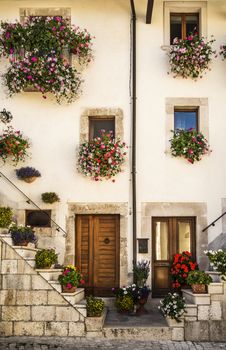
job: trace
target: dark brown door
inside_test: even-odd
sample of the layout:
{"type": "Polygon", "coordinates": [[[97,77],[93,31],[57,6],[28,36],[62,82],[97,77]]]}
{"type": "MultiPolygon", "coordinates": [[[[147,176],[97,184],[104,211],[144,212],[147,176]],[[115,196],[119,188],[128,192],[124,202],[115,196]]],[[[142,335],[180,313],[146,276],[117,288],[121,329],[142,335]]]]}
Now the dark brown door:
{"type": "Polygon", "coordinates": [[[87,294],[92,294],[98,296],[107,296],[112,294],[112,287],[117,288],[119,285],[119,215],[78,215],[76,219],[76,262],[80,268],[85,278],[86,284],[85,286],[87,294]]]}
{"type": "Polygon", "coordinates": [[[190,251],[195,258],[195,217],[157,217],[152,219],[152,231],[153,235],[152,244],[152,293],[153,297],[161,297],[167,294],[171,290],[170,269],[171,262],[174,254],[184,251],[190,251]]]}

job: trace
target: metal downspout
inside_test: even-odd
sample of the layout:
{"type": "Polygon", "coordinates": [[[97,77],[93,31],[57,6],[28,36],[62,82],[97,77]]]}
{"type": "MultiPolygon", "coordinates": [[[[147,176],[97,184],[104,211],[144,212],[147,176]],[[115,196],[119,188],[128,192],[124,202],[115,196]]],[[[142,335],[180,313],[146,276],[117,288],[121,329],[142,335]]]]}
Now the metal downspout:
{"type": "Polygon", "coordinates": [[[134,0],[130,0],[131,10],[132,37],[132,50],[131,55],[132,63],[131,61],[132,67],[132,92],[131,96],[132,112],[132,212],[133,234],[133,262],[136,263],[137,261],[137,214],[136,191],[136,97],[136,41],[136,13],[134,4],[134,0]]]}

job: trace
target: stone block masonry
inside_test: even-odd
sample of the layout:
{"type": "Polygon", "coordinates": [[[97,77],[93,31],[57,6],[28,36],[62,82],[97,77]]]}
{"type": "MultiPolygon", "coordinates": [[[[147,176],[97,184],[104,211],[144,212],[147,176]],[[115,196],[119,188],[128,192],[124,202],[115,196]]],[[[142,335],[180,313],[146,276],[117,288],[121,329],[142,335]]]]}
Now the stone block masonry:
{"type": "Polygon", "coordinates": [[[15,249],[6,242],[0,240],[1,255],[0,266],[0,320],[0,337],[7,336],[63,336],[61,337],[76,336],[83,337],[85,334],[85,321],[83,315],[74,307],[57,291],[34,269],[30,266],[24,258],[17,253],[15,249]]]}

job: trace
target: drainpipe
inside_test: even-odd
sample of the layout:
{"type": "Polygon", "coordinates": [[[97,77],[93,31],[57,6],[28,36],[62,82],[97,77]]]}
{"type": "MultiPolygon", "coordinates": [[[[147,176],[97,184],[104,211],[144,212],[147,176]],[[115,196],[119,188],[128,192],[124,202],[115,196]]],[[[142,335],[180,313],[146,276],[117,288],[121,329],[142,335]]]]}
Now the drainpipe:
{"type": "Polygon", "coordinates": [[[132,177],[132,212],[133,234],[133,262],[136,263],[137,261],[137,215],[136,192],[136,13],[134,4],[134,0],[130,0],[131,12],[131,42],[132,46],[131,59],[132,70],[131,68],[132,89],[131,94],[132,116],[132,173],[131,171],[132,177]]]}

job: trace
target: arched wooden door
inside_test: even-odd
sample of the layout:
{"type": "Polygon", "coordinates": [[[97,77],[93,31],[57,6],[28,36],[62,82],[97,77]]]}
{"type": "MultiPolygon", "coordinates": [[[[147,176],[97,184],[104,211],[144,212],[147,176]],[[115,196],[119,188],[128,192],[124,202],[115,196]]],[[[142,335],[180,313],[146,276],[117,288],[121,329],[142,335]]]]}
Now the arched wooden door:
{"type": "Polygon", "coordinates": [[[120,249],[119,244],[119,225],[120,215],[76,215],[76,262],[80,268],[86,282],[85,286],[86,294],[92,294],[96,296],[108,296],[112,295],[112,288],[117,288],[119,285],[119,253],[120,249]]]}

